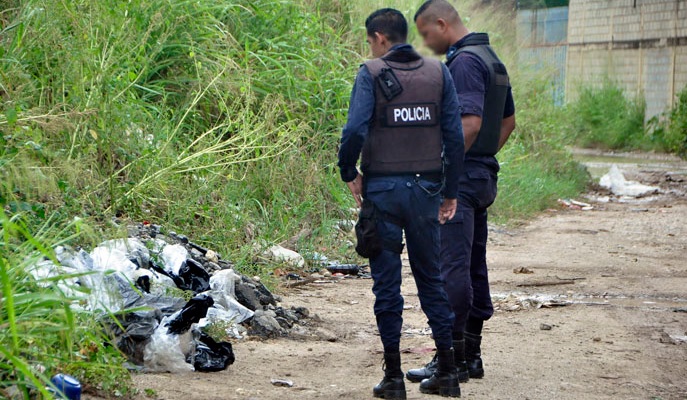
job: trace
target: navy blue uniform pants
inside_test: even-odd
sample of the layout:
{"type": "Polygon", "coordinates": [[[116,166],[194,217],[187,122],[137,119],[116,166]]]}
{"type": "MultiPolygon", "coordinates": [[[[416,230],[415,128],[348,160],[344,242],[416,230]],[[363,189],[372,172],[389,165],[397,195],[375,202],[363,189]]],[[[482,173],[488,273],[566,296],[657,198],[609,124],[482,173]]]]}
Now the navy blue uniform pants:
{"type": "MultiPolygon", "coordinates": [[[[378,221],[378,232],[383,239],[395,243],[402,243],[404,230],[411,269],[416,283],[420,303],[433,333],[436,347],[440,349],[448,349],[452,347],[452,330],[454,315],[445,292],[439,266],[440,247],[438,214],[441,198],[436,194],[442,185],[410,176],[369,178],[366,182],[365,197],[375,203],[378,209],[399,219],[403,226],[386,221],[378,221]]],[[[375,298],[374,311],[385,352],[399,352],[403,317],[402,316],[404,300],[401,294],[402,265],[399,253],[385,249],[379,256],[370,259],[370,265],[375,298]]]]}
{"type": "Polygon", "coordinates": [[[489,287],[486,257],[486,247],[488,236],[488,228],[487,224],[488,208],[495,200],[497,193],[497,177],[498,167],[491,166],[466,160],[465,169],[460,179],[457,215],[441,228],[441,270],[447,294],[455,315],[453,332],[461,334],[465,330],[468,319],[486,321],[494,314],[489,287]]]}

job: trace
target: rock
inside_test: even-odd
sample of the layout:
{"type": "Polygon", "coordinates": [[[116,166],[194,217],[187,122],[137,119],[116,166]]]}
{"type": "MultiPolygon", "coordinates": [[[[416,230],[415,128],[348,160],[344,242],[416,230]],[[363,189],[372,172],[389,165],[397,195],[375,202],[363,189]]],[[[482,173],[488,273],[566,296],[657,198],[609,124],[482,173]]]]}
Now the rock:
{"type": "Polygon", "coordinates": [[[332,273],[328,271],[326,271],[322,274],[325,278],[329,278],[332,277],[332,273]]]}
{"type": "Polygon", "coordinates": [[[216,263],[219,261],[219,257],[217,253],[212,250],[208,250],[205,254],[205,258],[209,261],[215,263],[216,263]]]}
{"type": "Polygon", "coordinates": [[[319,279],[323,279],[324,277],[324,276],[318,273],[313,273],[312,275],[311,273],[311,278],[318,280],[319,279]]]}
{"type": "Polygon", "coordinates": [[[204,264],[204,267],[209,271],[219,271],[224,270],[216,263],[212,262],[208,262],[204,264]]]}
{"type": "Polygon", "coordinates": [[[236,282],[235,291],[238,302],[249,309],[254,311],[268,305],[276,305],[276,300],[272,294],[263,284],[245,276],[241,276],[241,280],[236,282]]]}
{"type": "Polygon", "coordinates": [[[548,324],[542,323],[540,326],[540,330],[543,330],[548,331],[552,330],[553,326],[548,324]]]}
{"type": "Polygon", "coordinates": [[[266,338],[271,338],[279,336],[283,334],[284,330],[276,319],[276,315],[274,311],[256,310],[256,311],[250,323],[249,334],[266,338]]]}
{"type": "Polygon", "coordinates": [[[264,254],[267,258],[279,263],[284,263],[297,268],[305,268],[305,261],[303,257],[298,253],[280,246],[275,245],[267,250],[264,254]]]}

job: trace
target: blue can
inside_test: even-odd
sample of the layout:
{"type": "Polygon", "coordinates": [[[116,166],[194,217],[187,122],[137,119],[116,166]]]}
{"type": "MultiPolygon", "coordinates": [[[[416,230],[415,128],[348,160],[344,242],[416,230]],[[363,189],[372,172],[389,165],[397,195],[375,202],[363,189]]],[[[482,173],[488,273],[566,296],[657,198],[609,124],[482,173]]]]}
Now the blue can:
{"type": "Polygon", "coordinates": [[[57,394],[58,398],[70,400],[81,400],[81,386],[79,381],[75,378],[71,376],[63,374],[58,374],[53,376],[51,380],[52,384],[56,387],[59,392],[57,394]]]}

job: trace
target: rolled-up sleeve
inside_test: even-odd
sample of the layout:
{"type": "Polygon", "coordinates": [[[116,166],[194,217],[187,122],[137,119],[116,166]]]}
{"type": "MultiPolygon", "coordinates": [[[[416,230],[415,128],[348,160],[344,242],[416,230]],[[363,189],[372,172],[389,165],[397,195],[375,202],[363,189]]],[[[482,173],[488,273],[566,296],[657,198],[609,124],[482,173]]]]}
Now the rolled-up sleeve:
{"type": "Polygon", "coordinates": [[[341,178],[345,182],[349,182],[353,180],[357,177],[358,173],[356,166],[365,140],[368,134],[370,124],[374,111],[375,99],[374,86],[374,82],[367,68],[363,65],[358,72],[351,95],[347,122],[343,129],[342,134],[341,142],[338,155],[339,160],[338,165],[340,169],[341,178]]]}
{"type": "Polygon", "coordinates": [[[458,190],[458,179],[463,170],[464,154],[464,139],[462,127],[460,102],[456,92],[451,74],[446,66],[442,64],[444,79],[444,83],[442,101],[441,125],[444,151],[445,173],[446,183],[443,194],[445,198],[457,198],[458,190]]]}

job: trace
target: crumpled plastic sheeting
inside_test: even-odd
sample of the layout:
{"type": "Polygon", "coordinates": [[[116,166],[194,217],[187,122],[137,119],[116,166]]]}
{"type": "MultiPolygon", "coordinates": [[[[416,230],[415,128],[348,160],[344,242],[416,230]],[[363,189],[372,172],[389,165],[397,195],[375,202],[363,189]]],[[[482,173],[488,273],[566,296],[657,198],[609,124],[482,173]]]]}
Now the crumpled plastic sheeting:
{"type": "Polygon", "coordinates": [[[103,242],[89,254],[83,250],[76,251],[63,247],[55,248],[58,265],[49,260],[40,261],[28,269],[39,284],[56,286],[60,290],[78,300],[71,307],[105,312],[104,323],[110,328],[118,346],[134,364],[144,365],[146,371],[163,372],[192,372],[194,363],[201,371],[215,371],[223,369],[235,361],[230,343],[217,343],[199,330],[212,324],[226,322],[226,335],[240,338],[237,324],[253,317],[253,312],[239,303],[235,297],[235,285],[242,278],[231,270],[221,270],[210,276],[201,265],[191,258],[187,250],[181,245],[169,245],[159,240],[150,241],[150,250],[138,239],[119,239],[103,242]],[[197,295],[187,303],[181,298],[170,296],[170,289],[192,290],[197,295]],[[66,279],[58,279],[56,285],[54,277],[72,275],[66,279]],[[151,255],[164,264],[158,266],[151,255]]]}
{"type": "Polygon", "coordinates": [[[252,317],[255,313],[238,302],[235,297],[235,283],[241,279],[233,270],[222,270],[215,273],[210,279],[210,285],[211,291],[207,292],[215,301],[214,307],[224,313],[218,312],[208,316],[209,319],[220,319],[226,321],[232,321],[240,323],[252,317]]]}
{"type": "Polygon", "coordinates": [[[160,258],[164,265],[165,270],[173,274],[178,276],[183,265],[185,265],[186,261],[189,257],[189,254],[185,247],[179,244],[173,245],[168,245],[163,248],[160,254],[160,258]]]}
{"type": "Polygon", "coordinates": [[[193,365],[186,362],[186,358],[182,349],[182,341],[179,335],[171,335],[167,333],[167,324],[170,319],[166,316],[154,332],[144,350],[144,364],[148,372],[161,372],[180,373],[194,371],[193,365]]]}
{"type": "Polygon", "coordinates": [[[660,190],[658,187],[649,186],[633,181],[627,181],[618,166],[613,164],[608,173],[600,178],[600,186],[608,189],[614,194],[618,196],[624,196],[636,198],[656,193],[660,190]]]}

